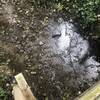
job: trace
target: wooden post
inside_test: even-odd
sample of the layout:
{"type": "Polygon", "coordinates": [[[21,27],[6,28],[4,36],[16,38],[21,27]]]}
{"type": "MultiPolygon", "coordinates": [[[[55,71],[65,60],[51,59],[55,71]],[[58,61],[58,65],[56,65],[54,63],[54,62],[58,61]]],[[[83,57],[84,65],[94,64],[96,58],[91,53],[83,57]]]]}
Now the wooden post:
{"type": "Polygon", "coordinates": [[[18,85],[15,85],[13,88],[13,92],[15,100],[32,100],[36,100],[36,99],[33,94],[25,79],[22,73],[21,73],[17,75],[16,74],[15,78],[17,82],[18,85]],[[18,98],[18,96],[19,96],[19,97],[18,98]],[[22,99],[20,99],[20,98],[21,98],[22,99]]]}
{"type": "Polygon", "coordinates": [[[100,82],[97,83],[86,91],[81,95],[74,100],[100,100],[100,82]]]}

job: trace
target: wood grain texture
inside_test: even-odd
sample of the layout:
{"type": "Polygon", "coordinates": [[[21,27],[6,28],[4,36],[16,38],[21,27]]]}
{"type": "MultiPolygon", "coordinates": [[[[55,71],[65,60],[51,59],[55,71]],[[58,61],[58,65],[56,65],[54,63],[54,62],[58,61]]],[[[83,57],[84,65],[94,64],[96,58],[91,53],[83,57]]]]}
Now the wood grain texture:
{"type": "Polygon", "coordinates": [[[100,82],[97,83],[86,91],[81,95],[77,98],[74,100],[100,100],[100,82]]]}
{"type": "MultiPolygon", "coordinates": [[[[19,88],[23,95],[25,99],[26,100],[36,100],[36,99],[33,94],[25,79],[22,73],[21,73],[17,75],[16,74],[15,78],[18,84],[19,88]]],[[[17,89],[19,92],[18,88],[17,89]]],[[[21,94],[21,93],[20,92],[20,94],[21,94]]],[[[15,98],[15,100],[16,100],[16,99],[15,98]]],[[[23,99],[22,98],[22,100],[23,100],[23,99]]]]}

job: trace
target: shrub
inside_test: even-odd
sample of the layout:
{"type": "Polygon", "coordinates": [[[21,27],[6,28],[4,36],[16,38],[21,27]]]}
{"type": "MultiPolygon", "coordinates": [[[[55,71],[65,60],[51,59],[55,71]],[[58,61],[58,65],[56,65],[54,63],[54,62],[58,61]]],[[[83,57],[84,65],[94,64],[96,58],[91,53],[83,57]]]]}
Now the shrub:
{"type": "Polygon", "coordinates": [[[85,28],[90,24],[92,24],[97,21],[97,14],[100,12],[98,12],[100,8],[99,9],[100,1],[100,0],[32,0],[32,1],[34,5],[34,6],[39,7],[43,7],[52,9],[56,9],[56,11],[64,11],[66,14],[66,16],[70,15],[71,18],[75,20],[78,19],[78,21],[80,24],[80,25],[83,29],[85,28]]]}

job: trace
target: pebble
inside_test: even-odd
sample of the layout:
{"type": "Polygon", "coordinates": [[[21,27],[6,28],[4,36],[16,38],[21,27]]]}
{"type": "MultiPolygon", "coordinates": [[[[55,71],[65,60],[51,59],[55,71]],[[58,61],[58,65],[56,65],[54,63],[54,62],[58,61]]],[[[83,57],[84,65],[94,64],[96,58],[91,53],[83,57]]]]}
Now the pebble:
{"type": "Polygon", "coordinates": [[[40,47],[41,46],[44,44],[41,40],[39,43],[40,47]]]}
{"type": "Polygon", "coordinates": [[[43,79],[42,75],[41,77],[40,75],[40,79],[43,79]]]}
{"type": "Polygon", "coordinates": [[[80,96],[81,92],[81,91],[79,91],[78,93],[80,96]]]}
{"type": "Polygon", "coordinates": [[[16,82],[16,80],[12,80],[14,81],[11,83],[15,84],[16,82]]]}
{"type": "Polygon", "coordinates": [[[28,72],[28,70],[25,70],[25,72],[28,72]]]}
{"type": "Polygon", "coordinates": [[[24,34],[21,36],[24,38],[27,36],[24,34]]]}
{"type": "Polygon", "coordinates": [[[7,60],[8,64],[11,60],[9,59],[7,60]]]}
{"type": "Polygon", "coordinates": [[[16,21],[19,23],[22,21],[18,20],[16,21]]]}
{"type": "Polygon", "coordinates": [[[26,11],[25,14],[28,14],[29,12],[30,11],[26,11]]]}
{"type": "Polygon", "coordinates": [[[11,85],[8,83],[5,85],[8,87],[11,85]]]}
{"type": "Polygon", "coordinates": [[[31,72],[31,74],[36,74],[36,72],[31,72]]]}

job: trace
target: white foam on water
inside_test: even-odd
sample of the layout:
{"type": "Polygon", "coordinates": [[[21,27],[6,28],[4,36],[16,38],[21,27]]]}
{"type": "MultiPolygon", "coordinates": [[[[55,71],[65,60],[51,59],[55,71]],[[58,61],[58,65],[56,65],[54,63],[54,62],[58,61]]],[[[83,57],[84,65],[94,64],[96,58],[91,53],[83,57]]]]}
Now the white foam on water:
{"type": "Polygon", "coordinates": [[[58,42],[58,46],[60,50],[64,50],[68,48],[70,44],[70,36],[68,35],[66,35],[66,24],[61,24],[59,28],[61,33],[61,37],[59,37],[58,42]]]}
{"type": "Polygon", "coordinates": [[[84,60],[82,65],[80,64],[80,60],[84,58],[84,55],[85,57],[87,53],[88,55],[89,49],[89,45],[87,40],[83,39],[83,37],[80,37],[82,36],[73,30],[75,30],[73,24],[71,23],[66,22],[62,22],[62,23],[54,25],[53,29],[55,27],[56,27],[55,30],[56,31],[52,31],[54,35],[55,33],[57,35],[61,34],[61,36],[56,37],[58,38],[53,38],[55,41],[56,46],[55,44],[56,49],[54,49],[55,52],[56,50],[59,56],[60,53],[60,57],[64,60],[66,65],[64,69],[67,71],[65,72],[72,71],[72,66],[68,63],[70,63],[70,59],[71,61],[72,59],[71,63],[72,61],[75,71],[76,69],[79,73],[83,71],[84,73],[84,69],[86,71],[86,75],[84,75],[84,78],[91,80],[94,78],[95,79],[99,74],[98,75],[98,70],[97,66],[100,66],[100,64],[93,59],[92,57],[88,57],[88,59],[85,59],[85,62],[84,60]],[[70,55],[69,53],[70,51],[70,55]],[[71,59],[70,58],[71,56],[71,59]],[[88,66],[90,67],[87,67],[88,66]]]}
{"type": "Polygon", "coordinates": [[[97,72],[98,70],[97,66],[100,66],[100,63],[96,62],[93,58],[94,57],[91,57],[87,59],[85,63],[85,66],[87,66],[86,78],[90,80],[91,80],[93,79],[91,78],[96,79],[97,76],[98,78],[99,73],[97,72]]]}

